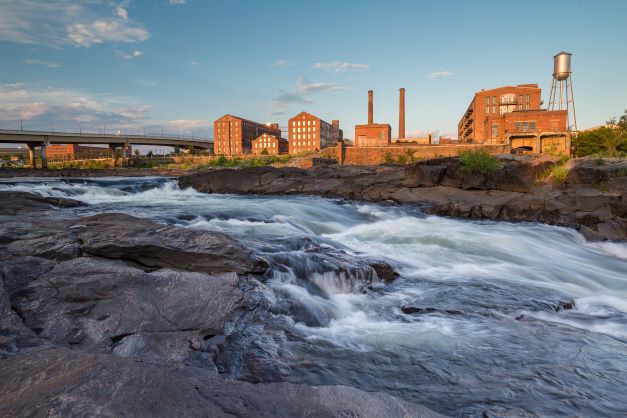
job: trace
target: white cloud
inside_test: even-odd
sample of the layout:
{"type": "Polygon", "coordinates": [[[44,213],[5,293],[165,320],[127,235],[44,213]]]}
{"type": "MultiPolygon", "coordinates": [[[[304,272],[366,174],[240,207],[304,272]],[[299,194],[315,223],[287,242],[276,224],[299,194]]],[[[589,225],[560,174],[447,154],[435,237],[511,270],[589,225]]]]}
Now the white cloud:
{"type": "Polygon", "coordinates": [[[337,73],[351,71],[363,71],[369,69],[369,65],[364,64],[352,63],[337,61],[325,63],[316,63],[311,66],[315,69],[320,69],[331,72],[337,73]]]}
{"type": "Polygon", "coordinates": [[[43,66],[49,68],[58,68],[62,65],[54,62],[35,59],[27,59],[23,61],[25,64],[34,65],[38,65],[43,66]]]}
{"type": "Polygon", "coordinates": [[[41,130],[50,130],[53,124],[56,131],[76,132],[79,128],[84,132],[101,132],[106,127],[106,132],[122,131],[125,127],[129,134],[157,133],[172,134],[207,136],[212,133],[212,122],[207,119],[151,119],[150,112],[154,109],[150,104],[142,103],[132,98],[105,93],[91,93],[80,90],[49,87],[19,83],[0,83],[0,129],[19,129],[21,123],[24,129],[41,130]]]}
{"type": "Polygon", "coordinates": [[[137,58],[143,55],[143,51],[135,50],[131,52],[123,52],[125,51],[115,50],[116,54],[120,57],[124,59],[130,59],[137,58]]]}
{"type": "Polygon", "coordinates": [[[68,38],[76,47],[89,47],[95,44],[100,44],[106,42],[139,42],[147,40],[151,35],[144,28],[130,26],[126,24],[126,20],[120,20],[110,19],[108,20],[98,20],[87,23],[75,23],[67,27],[68,38]]]}
{"type": "Polygon", "coordinates": [[[319,82],[315,83],[311,83],[307,80],[303,78],[297,80],[297,85],[298,91],[305,93],[313,92],[326,91],[338,91],[347,90],[343,86],[333,83],[325,83],[319,82]]]}
{"type": "Polygon", "coordinates": [[[139,23],[130,18],[127,9],[128,0],[114,6],[112,3],[95,1],[77,2],[70,0],[58,0],[54,2],[42,0],[22,0],[18,1],[0,0],[2,12],[0,14],[0,41],[61,47],[69,46],[84,47],[107,42],[141,42],[147,40],[151,34],[139,23]]]}
{"type": "Polygon", "coordinates": [[[455,74],[451,71],[447,70],[445,71],[432,72],[427,74],[426,73],[426,77],[430,79],[444,78],[447,77],[454,75],[455,74]]]}
{"type": "Polygon", "coordinates": [[[191,65],[197,66],[201,64],[198,61],[194,60],[193,60],[188,63],[191,65]]]}
{"type": "Polygon", "coordinates": [[[292,66],[296,64],[283,59],[277,59],[274,63],[270,64],[273,66],[281,67],[292,66]]]}
{"type": "Polygon", "coordinates": [[[169,0],[169,5],[182,5],[186,3],[186,0],[169,0]]]}
{"type": "Polygon", "coordinates": [[[296,91],[281,91],[279,95],[270,102],[271,111],[268,113],[273,116],[278,116],[284,114],[284,110],[288,108],[292,105],[313,104],[314,100],[309,96],[313,93],[340,91],[346,90],[345,88],[337,84],[330,83],[310,82],[303,78],[297,79],[296,87],[296,91]]]}

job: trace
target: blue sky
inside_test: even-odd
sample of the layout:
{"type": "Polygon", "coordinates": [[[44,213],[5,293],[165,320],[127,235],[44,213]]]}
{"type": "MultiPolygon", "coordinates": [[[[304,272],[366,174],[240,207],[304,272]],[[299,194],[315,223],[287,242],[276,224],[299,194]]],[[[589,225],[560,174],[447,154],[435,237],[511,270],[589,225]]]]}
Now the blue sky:
{"type": "Polygon", "coordinates": [[[54,120],[55,130],[97,130],[105,124],[108,130],[120,129],[177,132],[212,136],[212,121],[227,112],[262,122],[276,121],[284,126],[289,118],[304,109],[327,120],[340,119],[346,137],[353,138],[353,125],[366,122],[367,89],[375,90],[375,122],[389,122],[397,136],[398,87],[406,87],[407,133],[412,134],[456,135],[456,125],[476,90],[510,84],[539,83],[547,103],[554,54],[563,50],[573,53],[573,76],[579,128],[595,126],[627,109],[627,1],[536,1],[514,2],[478,1],[302,1],[292,0],[220,1],[182,0],[80,1],[0,0],[0,128],[17,128],[21,119],[25,128],[48,129],[54,120]]]}

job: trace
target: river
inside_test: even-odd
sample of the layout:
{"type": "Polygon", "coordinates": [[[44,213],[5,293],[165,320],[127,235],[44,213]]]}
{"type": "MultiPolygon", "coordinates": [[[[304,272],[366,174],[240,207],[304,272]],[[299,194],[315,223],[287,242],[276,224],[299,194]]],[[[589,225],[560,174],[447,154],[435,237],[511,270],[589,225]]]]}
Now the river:
{"type": "Polygon", "coordinates": [[[97,179],[13,179],[0,182],[0,190],[26,190],[48,196],[76,198],[90,205],[66,210],[81,216],[104,212],[123,212],[163,223],[231,234],[268,261],[271,267],[264,279],[264,299],[271,302],[267,314],[256,317],[246,329],[235,325],[224,349],[217,354],[216,363],[222,372],[249,381],[287,381],[314,384],[345,384],[369,391],[382,391],[450,415],[471,414],[487,406],[518,408],[542,416],[627,416],[627,243],[588,243],[575,230],[538,224],[463,220],[425,215],[416,207],[362,203],[310,197],[265,197],[201,194],[191,189],[179,190],[175,180],[159,178],[101,178],[97,179]],[[401,276],[386,284],[371,275],[364,260],[387,261],[401,276]],[[401,307],[419,308],[423,310],[409,315],[401,307]]]}

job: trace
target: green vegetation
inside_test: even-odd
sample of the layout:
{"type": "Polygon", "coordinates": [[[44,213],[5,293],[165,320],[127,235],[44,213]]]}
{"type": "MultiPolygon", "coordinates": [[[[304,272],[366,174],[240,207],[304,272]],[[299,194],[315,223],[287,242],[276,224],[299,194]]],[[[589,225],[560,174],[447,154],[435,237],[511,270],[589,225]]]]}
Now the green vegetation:
{"type": "Polygon", "coordinates": [[[495,156],[491,155],[488,151],[481,149],[474,150],[465,150],[460,153],[460,157],[462,165],[461,169],[465,171],[476,171],[484,173],[496,171],[502,168],[501,164],[495,156]]]}
{"type": "Polygon", "coordinates": [[[222,155],[207,162],[199,165],[195,168],[224,167],[233,167],[244,168],[266,166],[277,163],[287,163],[294,157],[289,155],[263,155],[259,157],[241,159],[237,157],[228,158],[222,155]]]}
{"type": "Polygon", "coordinates": [[[51,169],[104,169],[112,167],[112,160],[82,160],[78,161],[68,161],[48,162],[48,168],[51,169]]]}
{"type": "Polygon", "coordinates": [[[384,156],[384,162],[390,164],[406,164],[414,162],[420,159],[414,156],[414,151],[407,149],[404,153],[399,155],[395,157],[391,152],[387,152],[384,156]]]}
{"type": "Polygon", "coordinates": [[[578,157],[590,155],[600,157],[607,157],[611,158],[627,156],[627,109],[624,114],[619,118],[611,118],[604,126],[579,133],[573,140],[576,150],[576,154],[578,157]]]}
{"type": "Polygon", "coordinates": [[[551,168],[551,177],[555,183],[560,184],[564,184],[568,178],[569,170],[565,165],[561,165],[557,164],[551,168]]]}

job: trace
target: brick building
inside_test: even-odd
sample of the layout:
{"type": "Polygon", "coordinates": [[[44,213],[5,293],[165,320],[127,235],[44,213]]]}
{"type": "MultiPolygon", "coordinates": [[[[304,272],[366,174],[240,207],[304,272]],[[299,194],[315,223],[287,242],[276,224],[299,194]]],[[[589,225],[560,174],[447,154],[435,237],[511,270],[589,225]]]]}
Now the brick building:
{"type": "Polygon", "coordinates": [[[292,118],[288,122],[289,154],[295,154],[308,151],[320,150],[329,146],[335,146],[339,140],[343,139],[343,132],[339,127],[339,120],[333,120],[331,124],[309,113],[303,111],[292,118]]]}
{"type": "Polygon", "coordinates": [[[265,133],[264,133],[252,141],[252,153],[256,155],[265,154],[271,155],[275,155],[284,154],[288,152],[288,142],[286,139],[265,133]],[[264,154],[264,150],[266,151],[264,154]]]}
{"type": "Polygon", "coordinates": [[[264,133],[281,138],[281,133],[279,125],[275,123],[262,124],[239,117],[228,114],[214,121],[214,154],[231,156],[252,153],[252,141],[264,133]]]}
{"type": "Polygon", "coordinates": [[[537,84],[523,84],[515,86],[508,86],[476,92],[472,101],[458,124],[458,141],[461,143],[485,143],[490,136],[491,132],[485,131],[485,119],[491,117],[497,117],[507,113],[518,111],[540,110],[541,104],[541,90],[537,84]]]}
{"type": "Polygon", "coordinates": [[[354,146],[386,146],[391,144],[391,126],[388,124],[377,124],[373,122],[373,90],[368,90],[368,123],[363,125],[355,125],[354,146]]]}
{"type": "Polygon", "coordinates": [[[512,134],[532,133],[537,134],[545,132],[562,132],[567,130],[567,110],[550,111],[541,109],[535,110],[518,110],[511,112],[507,112],[500,115],[491,115],[485,118],[483,130],[486,134],[485,143],[499,143],[504,142],[506,137],[512,134]]]}
{"type": "MultiPolygon", "coordinates": [[[[46,147],[46,155],[49,160],[87,159],[92,158],[107,158],[111,157],[111,151],[109,147],[86,146],[77,144],[54,144],[46,147]]],[[[132,155],[132,147],[128,145],[127,150],[127,156],[132,155]]]]}

